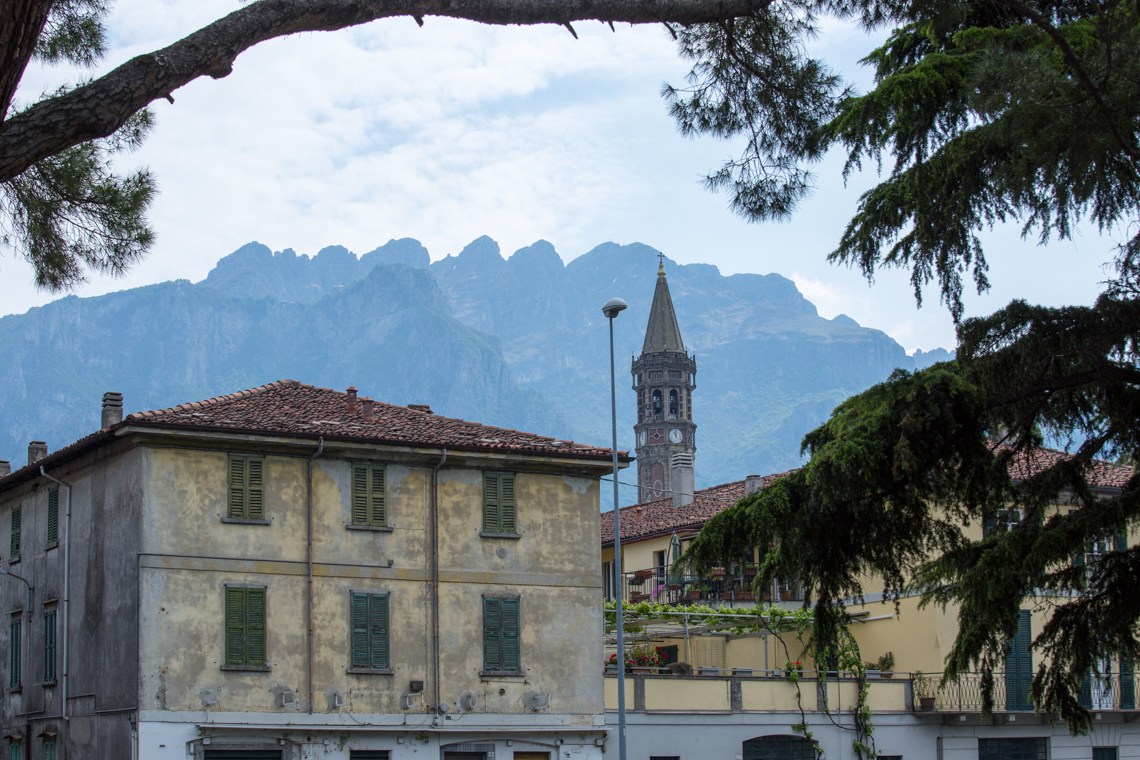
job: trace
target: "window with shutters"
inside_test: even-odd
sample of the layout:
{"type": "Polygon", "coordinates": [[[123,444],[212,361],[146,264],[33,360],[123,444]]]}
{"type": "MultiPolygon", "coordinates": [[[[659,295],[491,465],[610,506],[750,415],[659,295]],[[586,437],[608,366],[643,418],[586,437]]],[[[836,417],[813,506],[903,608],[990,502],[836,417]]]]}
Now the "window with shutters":
{"type": "Polygon", "coordinates": [[[381,465],[352,464],[351,502],[351,528],[387,529],[385,490],[385,467],[381,465]]]}
{"type": "Polygon", "coordinates": [[[816,760],[819,756],[815,743],[807,738],[789,735],[773,735],[754,738],[743,742],[742,753],[743,760],[816,760]]]}
{"type": "Polygon", "coordinates": [[[44,612],[44,684],[56,683],[56,644],[57,630],[55,609],[51,609],[44,612]]]}
{"type": "Polygon", "coordinates": [[[46,542],[46,548],[51,548],[58,545],[58,520],[59,488],[51,488],[48,492],[47,519],[46,542]]]}
{"type": "Polygon", "coordinates": [[[979,760],[1047,760],[1048,755],[1047,740],[1041,737],[1019,738],[979,739],[979,749],[978,754],[979,760]]]}
{"type": "Polygon", "coordinates": [[[9,642],[9,689],[20,689],[22,681],[21,666],[22,662],[21,651],[21,635],[22,631],[21,618],[17,616],[11,619],[9,642]]]}
{"type": "Polygon", "coordinates": [[[264,458],[255,456],[230,455],[228,462],[228,485],[227,514],[223,521],[259,524],[270,524],[265,518],[264,458]]]}
{"type": "Polygon", "coordinates": [[[389,646],[389,595],[385,593],[375,593],[360,591],[350,591],[350,625],[351,647],[349,672],[362,673],[390,673],[389,646]]]}
{"type": "Polygon", "coordinates": [[[43,742],[44,760],[56,760],[57,757],[56,752],[56,740],[53,738],[45,738],[43,742]]]}
{"type": "Polygon", "coordinates": [[[484,472],[483,479],[483,534],[493,536],[518,536],[516,520],[516,500],[515,477],[514,473],[484,472]]]}
{"type": "Polygon", "coordinates": [[[225,586],[225,655],[222,669],[241,670],[269,670],[266,653],[266,587],[225,586]]]}
{"type": "Polygon", "coordinates": [[[9,744],[9,760],[22,760],[22,743],[14,741],[9,744]]]}
{"type": "Polygon", "coordinates": [[[16,506],[12,510],[11,517],[10,561],[15,561],[19,559],[21,547],[21,533],[22,511],[21,506],[16,506]]]}
{"type": "Polygon", "coordinates": [[[516,597],[483,597],[483,643],[484,655],[483,672],[489,674],[521,674],[520,635],[520,600],[516,597]]]}
{"type": "Polygon", "coordinates": [[[1008,509],[1000,509],[993,515],[986,517],[983,522],[983,540],[999,532],[1005,532],[1017,526],[1022,520],[1022,511],[1018,508],[1010,508],[1008,509]]]}

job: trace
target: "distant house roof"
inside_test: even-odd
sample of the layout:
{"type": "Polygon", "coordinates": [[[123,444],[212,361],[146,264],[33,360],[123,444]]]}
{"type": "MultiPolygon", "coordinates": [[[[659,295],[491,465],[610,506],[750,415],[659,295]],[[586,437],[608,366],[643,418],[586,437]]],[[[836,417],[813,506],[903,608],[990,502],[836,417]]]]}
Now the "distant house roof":
{"type": "MultiPolygon", "coordinates": [[[[282,380],[256,388],[163,409],[132,414],[113,427],[92,434],[0,480],[0,487],[37,473],[40,466],[63,461],[114,437],[115,431],[130,426],[296,436],[387,445],[441,447],[462,451],[477,451],[606,461],[612,457],[611,450],[437,415],[416,404],[409,408],[373,401],[373,421],[365,422],[359,398],[353,411],[348,410],[348,393],[303,384],[292,380],[282,380]]],[[[627,452],[619,451],[621,461],[632,461],[627,452]]]]}
{"type": "MultiPolygon", "coordinates": [[[[682,532],[698,530],[712,517],[730,507],[744,496],[745,481],[736,481],[696,491],[692,504],[674,509],[671,498],[659,499],[625,507],[621,509],[622,542],[636,542],[682,532]]],[[[1009,472],[1014,481],[1023,480],[1073,456],[1067,452],[1042,447],[1016,457],[1010,463],[1009,472]]],[[[1094,459],[1088,481],[1093,488],[1122,489],[1134,475],[1134,467],[1094,459]]],[[[601,540],[603,547],[612,545],[614,538],[614,515],[612,511],[601,514],[601,540]]],[[[796,470],[764,476],[760,487],[765,488],[796,470]]]]}
{"type": "Polygon", "coordinates": [[[642,354],[666,351],[684,352],[685,350],[663,266],[659,270],[643,347],[642,354]]]}
{"type": "MultiPolygon", "coordinates": [[[[681,532],[699,529],[707,520],[728,508],[745,495],[745,480],[719,485],[696,491],[691,504],[674,509],[671,498],[658,499],[621,508],[622,542],[634,542],[669,535],[674,531],[681,532]]],[[[601,515],[601,540],[603,545],[611,545],[614,539],[614,514],[612,510],[601,515]]],[[[761,481],[761,487],[766,487],[789,473],[785,472],[764,476],[761,481]]]]}

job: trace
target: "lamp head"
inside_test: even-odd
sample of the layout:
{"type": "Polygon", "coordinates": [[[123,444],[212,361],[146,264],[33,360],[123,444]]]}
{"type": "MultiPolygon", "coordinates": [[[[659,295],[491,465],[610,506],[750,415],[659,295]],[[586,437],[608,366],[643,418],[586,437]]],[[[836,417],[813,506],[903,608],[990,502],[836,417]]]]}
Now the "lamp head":
{"type": "Polygon", "coordinates": [[[612,319],[616,317],[620,311],[625,310],[628,306],[624,300],[615,297],[606,302],[602,308],[603,313],[607,318],[612,319]]]}

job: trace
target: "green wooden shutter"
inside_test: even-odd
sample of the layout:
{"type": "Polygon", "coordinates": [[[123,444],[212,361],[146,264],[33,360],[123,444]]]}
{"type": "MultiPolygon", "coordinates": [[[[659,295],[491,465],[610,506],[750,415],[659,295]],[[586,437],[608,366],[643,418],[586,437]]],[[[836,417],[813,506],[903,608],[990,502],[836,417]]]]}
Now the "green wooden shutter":
{"type": "Polygon", "coordinates": [[[1028,711],[1033,709],[1029,696],[1032,679],[1032,663],[1029,648],[1032,642],[1030,611],[1023,610],[1019,612],[1018,633],[1014,640],[1007,645],[1007,653],[1005,663],[1006,711],[1028,711]]]}
{"type": "Polygon", "coordinates": [[[499,476],[500,486],[500,524],[501,532],[512,534],[516,532],[515,474],[503,474],[499,476]]]}
{"type": "Polygon", "coordinates": [[[47,544],[50,545],[58,543],[58,509],[59,497],[58,488],[52,488],[48,492],[47,529],[47,544]]]}
{"type": "Polygon", "coordinates": [[[520,664],[519,598],[505,598],[501,600],[502,628],[502,670],[512,672],[517,672],[521,670],[520,664]]]}
{"type": "Polygon", "coordinates": [[[1132,661],[1128,656],[1127,652],[1122,649],[1120,658],[1121,686],[1121,710],[1134,710],[1136,701],[1135,698],[1135,679],[1132,661]]]}
{"type": "Polygon", "coordinates": [[[56,610],[45,611],[44,620],[45,625],[44,642],[44,681],[48,683],[56,682],[56,610]]]}
{"type": "Polygon", "coordinates": [[[21,620],[15,617],[10,624],[10,638],[9,642],[10,652],[10,688],[18,688],[21,684],[21,620]]]}
{"type": "Polygon", "coordinates": [[[246,631],[247,653],[247,664],[254,666],[264,666],[266,661],[266,617],[265,588],[248,588],[247,593],[247,622],[246,631]]]}
{"type": "Polygon", "coordinates": [[[495,473],[484,473],[484,532],[493,533],[501,533],[499,495],[499,475],[495,473]]]}
{"type": "Polygon", "coordinates": [[[1122,531],[1118,531],[1114,533],[1113,540],[1113,550],[1120,552],[1128,550],[1128,541],[1126,532],[1122,531]]]}
{"type": "Polygon", "coordinates": [[[246,518],[260,520],[264,519],[264,458],[249,457],[246,461],[246,485],[245,489],[246,511],[246,518]]]}
{"type": "Polygon", "coordinates": [[[240,519],[246,516],[245,488],[246,484],[246,458],[238,456],[230,456],[229,460],[228,483],[228,517],[235,519],[240,519]]]}
{"type": "Polygon", "coordinates": [[[989,538],[996,530],[998,523],[997,515],[985,517],[983,523],[983,539],[989,538]]]}
{"type": "Polygon", "coordinates": [[[18,742],[11,742],[9,753],[9,760],[21,760],[22,756],[22,745],[18,742]]]}
{"type": "Polygon", "coordinates": [[[386,527],[385,496],[385,468],[381,466],[374,466],[369,468],[369,489],[368,493],[370,525],[374,527],[386,527]]]}
{"type": "Polygon", "coordinates": [[[386,594],[371,594],[370,599],[370,634],[371,646],[370,657],[371,667],[377,669],[387,669],[389,665],[388,638],[388,598],[386,594]]]}
{"type": "Polygon", "coordinates": [[[499,598],[484,597],[484,670],[493,672],[503,670],[502,643],[501,606],[499,598]]]}
{"type": "Polygon", "coordinates": [[[21,535],[21,514],[22,510],[21,506],[16,506],[12,509],[11,518],[11,544],[10,559],[19,558],[21,545],[20,541],[21,535]]]}
{"type": "Polygon", "coordinates": [[[43,743],[44,753],[44,760],[56,760],[56,744],[54,738],[45,738],[43,743]]]}
{"type": "Polygon", "coordinates": [[[367,594],[359,593],[352,593],[350,600],[351,634],[351,659],[353,668],[370,668],[369,615],[369,600],[367,594]]]}
{"type": "Polygon", "coordinates": [[[369,524],[368,505],[368,468],[364,465],[354,465],[352,469],[352,525],[366,526],[369,524]]]}
{"type": "Polygon", "coordinates": [[[240,588],[226,587],[225,592],[225,661],[227,665],[241,665],[246,663],[246,624],[246,589],[240,588]]]}

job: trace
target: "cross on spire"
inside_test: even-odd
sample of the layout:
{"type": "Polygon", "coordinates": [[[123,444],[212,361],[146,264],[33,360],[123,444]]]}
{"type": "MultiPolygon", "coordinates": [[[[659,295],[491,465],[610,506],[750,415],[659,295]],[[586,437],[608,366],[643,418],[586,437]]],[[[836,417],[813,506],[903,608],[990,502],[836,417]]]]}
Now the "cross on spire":
{"type": "Polygon", "coordinates": [[[662,277],[665,273],[663,262],[664,256],[663,252],[658,254],[659,260],[659,268],[658,275],[662,277]]]}

